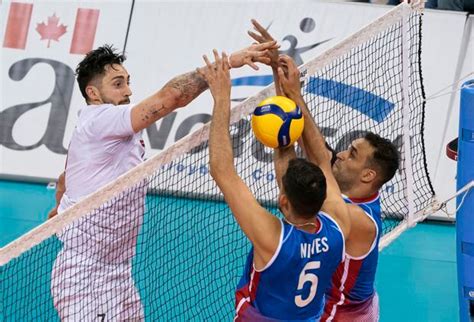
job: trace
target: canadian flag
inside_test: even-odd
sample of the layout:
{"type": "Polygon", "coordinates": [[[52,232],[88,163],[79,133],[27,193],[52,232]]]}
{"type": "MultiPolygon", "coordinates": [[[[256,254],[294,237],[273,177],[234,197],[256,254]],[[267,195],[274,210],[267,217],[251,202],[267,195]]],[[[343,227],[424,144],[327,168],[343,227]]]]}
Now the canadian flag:
{"type": "MultiPolygon", "coordinates": [[[[3,47],[8,48],[21,49],[25,49],[27,41],[33,8],[33,3],[11,2],[4,37],[3,47]]],[[[93,47],[99,16],[100,10],[96,9],[78,8],[76,14],[74,29],[69,52],[73,54],[85,54],[90,51],[93,47]]],[[[41,40],[48,40],[48,48],[51,40],[58,41],[61,36],[67,32],[67,26],[59,23],[59,18],[54,14],[47,19],[47,23],[42,22],[37,24],[35,29],[41,36],[41,40]]]]}

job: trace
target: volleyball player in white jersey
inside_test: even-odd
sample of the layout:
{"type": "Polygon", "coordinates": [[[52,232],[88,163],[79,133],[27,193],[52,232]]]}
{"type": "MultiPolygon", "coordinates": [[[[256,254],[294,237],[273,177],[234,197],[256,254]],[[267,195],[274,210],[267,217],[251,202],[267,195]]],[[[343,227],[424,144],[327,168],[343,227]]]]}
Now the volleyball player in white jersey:
{"type": "MultiPolygon", "coordinates": [[[[140,135],[142,130],[177,108],[185,106],[207,88],[207,84],[197,71],[175,77],[153,95],[137,104],[130,104],[131,91],[129,86],[130,76],[122,64],[125,59],[123,55],[117,54],[111,46],[105,45],[90,52],[79,64],[76,70],[79,87],[86,103],[80,108],[78,122],[71,138],[65,170],[58,180],[57,199],[60,203],[50,212],[49,217],[60,214],[79,201],[143,161],[144,145],[140,135]]],[[[144,314],[139,295],[132,278],[131,261],[134,256],[137,236],[142,220],[147,183],[143,181],[131,189],[103,205],[97,210],[85,216],[66,228],[58,235],[64,245],[53,266],[51,289],[55,306],[61,319],[69,321],[79,321],[144,320],[144,314]]],[[[256,69],[255,62],[267,62],[266,49],[275,47],[275,41],[248,47],[231,55],[229,62],[233,68],[247,64],[256,69]]]]}

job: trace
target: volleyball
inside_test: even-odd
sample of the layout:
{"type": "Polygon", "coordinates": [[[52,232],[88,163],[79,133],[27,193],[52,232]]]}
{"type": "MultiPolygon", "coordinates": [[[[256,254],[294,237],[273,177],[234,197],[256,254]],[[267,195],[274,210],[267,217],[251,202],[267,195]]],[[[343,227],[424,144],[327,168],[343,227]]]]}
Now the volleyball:
{"type": "Polygon", "coordinates": [[[252,115],[251,124],[254,134],[259,141],[266,146],[271,148],[284,147],[291,145],[301,136],[304,126],[304,121],[301,109],[296,104],[293,100],[282,96],[273,96],[262,101],[255,109],[252,115]]]}

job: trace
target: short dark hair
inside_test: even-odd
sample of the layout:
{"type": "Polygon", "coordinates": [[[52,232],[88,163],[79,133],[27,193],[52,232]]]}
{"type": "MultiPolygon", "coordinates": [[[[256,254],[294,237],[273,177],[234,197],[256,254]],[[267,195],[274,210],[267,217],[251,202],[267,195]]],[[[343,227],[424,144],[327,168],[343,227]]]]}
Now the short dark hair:
{"type": "Polygon", "coordinates": [[[380,187],[387,182],[392,179],[399,167],[400,157],[397,148],[391,141],[371,132],[365,133],[364,139],[372,146],[374,150],[372,158],[369,161],[370,165],[377,167],[378,173],[380,173],[379,185],[380,187]]]}
{"type": "Polygon", "coordinates": [[[106,44],[93,50],[89,52],[86,56],[78,65],[75,72],[76,72],[77,79],[82,96],[87,100],[86,88],[90,81],[94,79],[95,77],[103,74],[107,65],[118,64],[122,64],[126,59],[125,55],[117,53],[115,48],[110,45],[106,44]]]}
{"type": "Polygon", "coordinates": [[[282,178],[283,188],[286,195],[295,212],[305,218],[310,218],[316,215],[321,208],[326,196],[326,179],[321,169],[314,164],[304,159],[298,158],[290,161],[286,172],[282,178]]]}

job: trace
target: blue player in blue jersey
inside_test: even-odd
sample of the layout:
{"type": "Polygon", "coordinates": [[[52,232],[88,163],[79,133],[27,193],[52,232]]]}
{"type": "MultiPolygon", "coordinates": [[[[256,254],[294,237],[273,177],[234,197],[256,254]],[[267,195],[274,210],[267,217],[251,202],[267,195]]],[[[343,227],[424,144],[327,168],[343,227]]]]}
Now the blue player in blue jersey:
{"type": "Polygon", "coordinates": [[[375,277],[378,261],[378,250],[379,242],[382,232],[381,204],[379,193],[380,188],[395,175],[399,165],[399,157],[397,149],[390,141],[372,133],[367,133],[364,137],[354,140],[347,150],[338,153],[336,161],[333,166],[333,172],[344,196],[345,201],[350,204],[349,210],[352,226],[351,233],[346,244],[346,258],[340,265],[333,276],[332,287],[327,293],[327,300],[322,321],[358,321],[371,322],[379,320],[379,305],[378,296],[375,289],[375,277]]]}
{"type": "MultiPolygon", "coordinates": [[[[364,136],[353,141],[347,149],[336,154],[332,150],[333,172],[345,200],[348,204],[351,223],[351,233],[346,237],[345,258],[333,275],[332,286],[327,292],[325,310],[321,320],[326,321],[370,322],[379,320],[379,309],[378,298],[375,288],[375,276],[378,259],[378,246],[382,230],[381,206],[379,195],[380,188],[394,176],[399,166],[399,157],[398,152],[394,144],[378,135],[368,132],[364,136]]],[[[276,84],[285,84],[285,94],[295,101],[302,110],[306,118],[312,118],[301,95],[298,70],[290,58],[279,59],[277,49],[271,49],[269,55],[271,59],[269,64],[272,68],[276,84]],[[294,74],[291,82],[278,82],[278,68],[281,64],[286,69],[288,75],[294,74]]],[[[260,43],[273,40],[272,36],[257,22],[253,20],[255,31],[249,31],[249,35],[255,40],[260,43]]],[[[326,148],[322,145],[316,150],[326,154],[326,148]]],[[[317,130],[316,134],[320,136],[319,142],[325,140],[317,130]]],[[[303,147],[307,144],[303,138],[302,143],[303,147]]],[[[312,160],[317,163],[317,159],[312,160]]]]}
{"type": "MultiPolygon", "coordinates": [[[[329,154],[310,154],[310,160],[315,157],[320,167],[303,159],[297,159],[293,147],[275,150],[275,163],[280,191],[278,203],[285,220],[281,220],[261,206],[236,171],[233,162],[233,152],[229,132],[230,104],[230,91],[231,85],[226,55],[219,56],[214,50],[215,63],[211,64],[208,59],[204,56],[208,68],[200,71],[206,80],[214,98],[214,107],[211,122],[209,146],[210,150],[210,172],[222,192],[236,220],[253,246],[241,281],[238,286],[236,297],[236,321],[276,321],[281,320],[318,321],[323,312],[324,304],[324,294],[330,285],[332,275],[344,256],[344,236],[349,234],[350,228],[347,206],[332,174],[329,154]]],[[[318,131],[310,117],[305,122],[304,136],[308,145],[308,151],[324,142],[316,142],[320,137],[314,131],[318,131]]]]}

